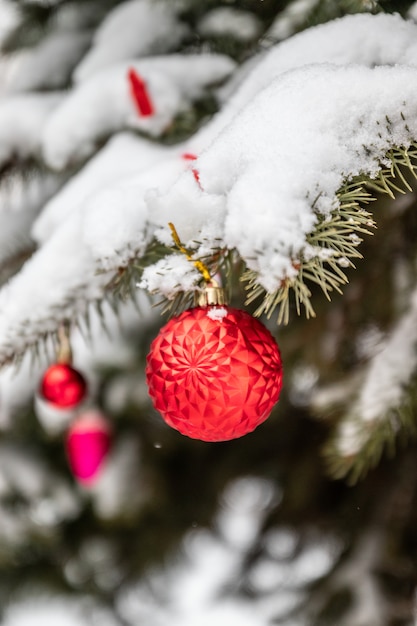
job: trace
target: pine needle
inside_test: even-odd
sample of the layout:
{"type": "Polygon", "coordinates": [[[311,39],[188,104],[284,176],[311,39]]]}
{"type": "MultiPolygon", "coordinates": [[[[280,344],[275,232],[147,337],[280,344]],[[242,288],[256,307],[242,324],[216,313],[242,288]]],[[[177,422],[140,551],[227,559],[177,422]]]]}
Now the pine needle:
{"type": "Polygon", "coordinates": [[[388,413],[369,423],[356,422],[358,440],[362,443],[356,452],[349,455],[342,455],[338,443],[338,433],[324,446],[323,455],[328,472],[334,479],[345,479],[349,485],[353,485],[366,476],[372,468],[376,466],[384,455],[391,457],[395,454],[397,447],[402,445],[417,437],[417,423],[415,418],[417,407],[417,377],[415,377],[408,389],[404,390],[402,405],[395,409],[390,409],[388,413]]]}
{"type": "Polygon", "coordinates": [[[297,315],[304,309],[307,318],[316,316],[311,301],[311,292],[306,286],[306,282],[316,283],[329,300],[333,291],[341,293],[343,286],[349,282],[344,268],[355,267],[353,260],[363,258],[358,248],[364,236],[371,235],[376,226],[373,215],[364,207],[376,199],[376,194],[384,194],[393,199],[399,194],[404,194],[413,190],[411,181],[417,178],[417,144],[413,143],[408,147],[393,148],[387,152],[384,162],[390,164],[382,166],[375,178],[371,179],[366,176],[359,176],[345,182],[336,195],[337,205],[328,219],[316,212],[317,220],[315,230],[307,236],[307,243],[317,250],[317,255],[312,258],[294,259],[292,264],[301,266],[296,277],[284,279],[281,285],[276,291],[269,293],[258,283],[257,273],[249,269],[243,273],[241,280],[246,283],[245,288],[247,292],[246,304],[250,304],[259,299],[263,300],[256,310],[255,315],[266,314],[269,318],[277,308],[277,324],[288,323],[290,306],[288,298],[294,299],[297,315]]]}

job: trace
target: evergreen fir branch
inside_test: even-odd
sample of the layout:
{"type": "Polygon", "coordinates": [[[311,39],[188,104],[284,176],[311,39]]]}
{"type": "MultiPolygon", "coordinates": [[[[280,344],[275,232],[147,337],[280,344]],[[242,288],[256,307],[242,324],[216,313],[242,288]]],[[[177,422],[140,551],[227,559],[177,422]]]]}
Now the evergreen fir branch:
{"type": "MultiPolygon", "coordinates": [[[[348,281],[345,269],[354,266],[354,260],[362,256],[358,249],[364,235],[370,234],[375,225],[371,213],[363,207],[375,199],[375,188],[392,197],[398,189],[402,193],[409,192],[411,181],[417,177],[417,143],[407,147],[397,148],[388,151],[383,166],[375,179],[363,176],[347,181],[339,191],[335,208],[328,217],[316,211],[317,224],[315,230],[306,237],[309,248],[309,257],[293,258],[293,265],[297,272],[295,276],[284,278],[279,288],[270,294],[259,284],[257,272],[250,270],[236,272],[236,266],[241,262],[235,250],[214,249],[209,257],[200,259],[207,265],[212,276],[219,272],[225,276],[227,285],[231,285],[234,275],[241,274],[241,280],[247,283],[247,304],[261,300],[254,315],[266,314],[269,319],[276,310],[278,324],[288,324],[292,305],[298,314],[304,309],[307,318],[316,315],[311,302],[312,292],[309,284],[317,284],[328,299],[334,291],[339,292],[348,281]]],[[[176,251],[174,247],[168,247],[154,242],[140,260],[133,258],[125,267],[120,269],[109,283],[103,295],[103,299],[114,297],[118,300],[136,296],[138,283],[145,267],[176,251]]],[[[185,294],[179,290],[171,300],[163,299],[163,312],[178,313],[193,304],[194,293],[185,294]]],[[[63,304],[63,310],[75,309],[73,303],[79,299],[74,293],[71,301],[63,304]]],[[[46,339],[42,336],[39,340],[42,344],[46,339]]]]}
{"type": "MultiPolygon", "coordinates": [[[[236,255],[235,251],[225,251],[221,249],[213,250],[213,256],[203,256],[198,258],[207,266],[212,277],[219,274],[223,277],[225,283],[224,285],[227,295],[227,299],[230,300],[230,294],[232,290],[232,284],[233,269],[236,264],[236,255]]],[[[155,306],[161,307],[161,314],[177,315],[195,305],[195,300],[201,285],[196,285],[195,291],[190,292],[178,291],[172,299],[163,299],[155,303],[155,306]]]]}
{"type": "Polygon", "coordinates": [[[409,146],[390,149],[387,153],[382,166],[375,178],[359,176],[347,181],[337,193],[337,205],[328,219],[316,211],[317,222],[315,230],[306,237],[309,248],[317,251],[316,255],[293,260],[293,267],[299,266],[299,273],[294,277],[284,278],[280,286],[276,291],[269,293],[259,284],[256,270],[247,269],[242,276],[247,294],[246,304],[263,299],[254,314],[258,316],[264,314],[269,318],[278,308],[277,323],[288,323],[290,306],[288,298],[293,298],[297,314],[304,308],[307,318],[316,316],[311,301],[311,292],[306,286],[305,281],[317,284],[329,300],[333,291],[340,292],[349,279],[343,269],[355,266],[353,260],[363,258],[358,248],[363,235],[370,235],[376,226],[372,214],[363,207],[375,200],[377,194],[386,195],[393,199],[399,194],[404,194],[413,190],[412,181],[417,178],[417,144],[413,143],[409,146]]]}
{"type": "Polygon", "coordinates": [[[344,479],[352,486],[365,477],[370,470],[377,466],[383,456],[393,457],[398,447],[404,445],[417,437],[417,423],[415,418],[417,407],[417,376],[403,393],[403,404],[395,409],[390,409],[388,413],[371,422],[360,422],[351,417],[351,421],[357,440],[361,444],[357,452],[347,455],[341,454],[336,435],[327,443],[323,450],[324,460],[329,474],[336,479],[344,479]]]}
{"type": "Polygon", "coordinates": [[[32,255],[35,251],[35,245],[36,244],[32,243],[27,245],[25,249],[19,251],[13,256],[9,257],[1,263],[0,261],[0,285],[3,285],[21,269],[24,264],[32,255]]]}
{"type": "MultiPolygon", "coordinates": [[[[316,316],[311,302],[312,294],[310,285],[317,284],[328,299],[334,291],[339,292],[348,281],[345,269],[354,266],[354,260],[362,256],[358,249],[364,235],[371,234],[374,224],[371,213],[363,207],[375,199],[375,185],[379,186],[385,195],[394,194],[393,188],[408,193],[412,180],[417,177],[417,143],[408,147],[389,150],[379,175],[374,180],[364,176],[347,181],[337,194],[337,205],[329,217],[316,212],[317,222],[315,230],[306,237],[309,248],[309,258],[293,258],[293,265],[297,272],[295,276],[284,278],[279,288],[270,294],[259,284],[257,273],[253,270],[237,268],[242,262],[235,250],[226,250],[220,247],[212,251],[209,257],[200,259],[207,265],[212,276],[219,272],[225,277],[226,286],[230,286],[238,273],[247,285],[247,304],[260,301],[254,315],[265,314],[269,319],[277,309],[277,320],[280,325],[289,323],[291,306],[299,315],[303,309],[307,318],[316,316]],[[399,168],[402,175],[397,174],[399,168]]],[[[136,295],[139,282],[144,268],[176,251],[174,247],[168,247],[154,241],[141,259],[133,258],[125,267],[120,269],[109,283],[102,299],[122,300],[136,295]]],[[[186,294],[179,290],[171,300],[163,299],[163,312],[178,313],[192,305],[194,293],[186,294]]],[[[77,294],[73,294],[67,303],[63,302],[62,310],[76,310],[77,294]]],[[[39,344],[50,341],[49,336],[40,335],[39,344]]],[[[28,343],[25,348],[32,349],[28,343]]],[[[13,355],[8,361],[15,360],[13,355]]]]}
{"type": "MultiPolygon", "coordinates": [[[[179,251],[175,246],[166,246],[154,240],[148,247],[145,254],[139,258],[132,258],[131,262],[125,267],[120,269],[118,273],[108,285],[108,291],[118,298],[135,298],[142,275],[145,268],[179,251]]],[[[240,260],[238,256],[234,250],[225,250],[219,247],[213,249],[210,255],[198,257],[198,261],[206,265],[212,278],[217,274],[221,275],[225,282],[224,287],[229,297],[231,292],[233,279],[236,273],[235,269],[240,260]]],[[[177,315],[195,304],[195,296],[201,285],[196,285],[195,291],[185,292],[179,288],[172,298],[162,298],[153,305],[160,308],[162,314],[177,315]]],[[[202,243],[195,241],[195,247],[202,243]]]]}
{"type": "MultiPolygon", "coordinates": [[[[92,341],[92,323],[91,316],[93,312],[100,323],[100,329],[105,333],[107,337],[111,337],[110,331],[104,310],[105,305],[109,306],[114,312],[117,317],[122,300],[109,290],[102,298],[87,302],[84,311],[80,312],[73,317],[59,318],[55,319],[56,327],[51,330],[40,332],[35,339],[26,343],[24,349],[15,352],[8,358],[2,359],[2,366],[11,365],[18,369],[20,366],[26,353],[28,353],[30,360],[33,365],[53,361],[55,356],[58,352],[58,348],[60,343],[59,334],[59,327],[65,324],[68,328],[70,334],[76,329],[87,343],[92,341]]],[[[132,302],[136,303],[135,295],[132,295],[132,302]]]]}
{"type": "MultiPolygon", "coordinates": [[[[13,53],[21,49],[35,45],[40,42],[51,25],[53,25],[54,18],[61,8],[67,5],[73,4],[74,0],[56,0],[52,3],[44,2],[26,2],[23,0],[13,0],[18,6],[21,19],[19,23],[10,33],[2,44],[1,49],[2,53],[13,53]]],[[[120,3],[123,0],[90,0],[90,4],[92,9],[89,13],[89,18],[84,27],[96,28],[105,15],[110,9],[120,3]]],[[[76,0],[81,6],[86,0],[76,0]]]]}
{"type": "Polygon", "coordinates": [[[178,315],[187,309],[191,308],[195,303],[194,296],[194,292],[186,293],[188,292],[180,292],[171,300],[163,300],[156,302],[156,306],[160,307],[162,315],[168,314],[172,316],[178,315]]]}
{"type": "Polygon", "coordinates": [[[137,284],[140,280],[143,268],[139,267],[134,261],[124,266],[119,268],[117,272],[109,282],[107,285],[107,297],[111,296],[111,302],[117,303],[119,301],[125,301],[129,299],[135,300],[134,295],[137,290],[137,284]]]}

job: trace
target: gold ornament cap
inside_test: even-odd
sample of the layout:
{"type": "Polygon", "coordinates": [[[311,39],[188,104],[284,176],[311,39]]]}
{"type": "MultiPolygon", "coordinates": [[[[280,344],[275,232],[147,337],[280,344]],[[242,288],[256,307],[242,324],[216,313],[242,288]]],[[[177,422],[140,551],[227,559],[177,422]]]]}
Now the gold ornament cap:
{"type": "Polygon", "coordinates": [[[196,293],[195,300],[197,306],[205,307],[206,306],[219,306],[227,304],[227,300],[225,291],[214,279],[210,283],[206,284],[202,291],[196,293]]]}

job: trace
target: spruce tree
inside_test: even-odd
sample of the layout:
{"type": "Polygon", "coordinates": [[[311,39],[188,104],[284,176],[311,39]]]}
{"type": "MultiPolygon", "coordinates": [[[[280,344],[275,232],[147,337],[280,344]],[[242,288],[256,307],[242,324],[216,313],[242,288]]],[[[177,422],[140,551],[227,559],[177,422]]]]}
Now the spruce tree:
{"type": "Polygon", "coordinates": [[[415,195],[417,172],[417,3],[368,0],[126,0],[0,0],[0,620],[6,626],[29,626],[53,621],[59,625],[182,626],[211,624],[249,626],[411,626],[415,621],[417,488],[415,482],[417,296],[415,195]],[[195,306],[208,310],[209,327],[225,328],[229,307],[240,311],[235,330],[221,334],[214,348],[209,329],[196,338],[195,306]],[[203,343],[210,356],[210,378],[196,366],[184,374],[184,349],[197,354],[203,343]],[[260,335],[245,337],[240,325],[248,313],[265,326],[260,335]],[[271,361],[279,378],[258,369],[271,334],[271,361]],[[152,358],[147,356],[165,324],[172,330],[152,358]],[[226,386],[219,377],[237,361],[239,369],[226,386]],[[194,326],[169,326],[190,311],[194,326]],[[163,363],[164,349],[179,371],[163,363]],[[242,349],[249,360],[241,368],[242,349]]]}

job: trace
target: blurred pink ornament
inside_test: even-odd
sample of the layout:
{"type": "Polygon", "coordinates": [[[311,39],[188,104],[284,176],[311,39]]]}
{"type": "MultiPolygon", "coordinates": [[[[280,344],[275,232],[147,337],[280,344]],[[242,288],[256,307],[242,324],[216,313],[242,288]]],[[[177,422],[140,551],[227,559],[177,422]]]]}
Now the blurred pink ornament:
{"type": "Polygon", "coordinates": [[[112,438],[112,430],[108,421],[104,415],[97,410],[90,410],[78,416],[69,429],[66,436],[66,449],[69,465],[76,480],[86,486],[91,485],[96,481],[98,477],[110,450],[112,438]]]}

